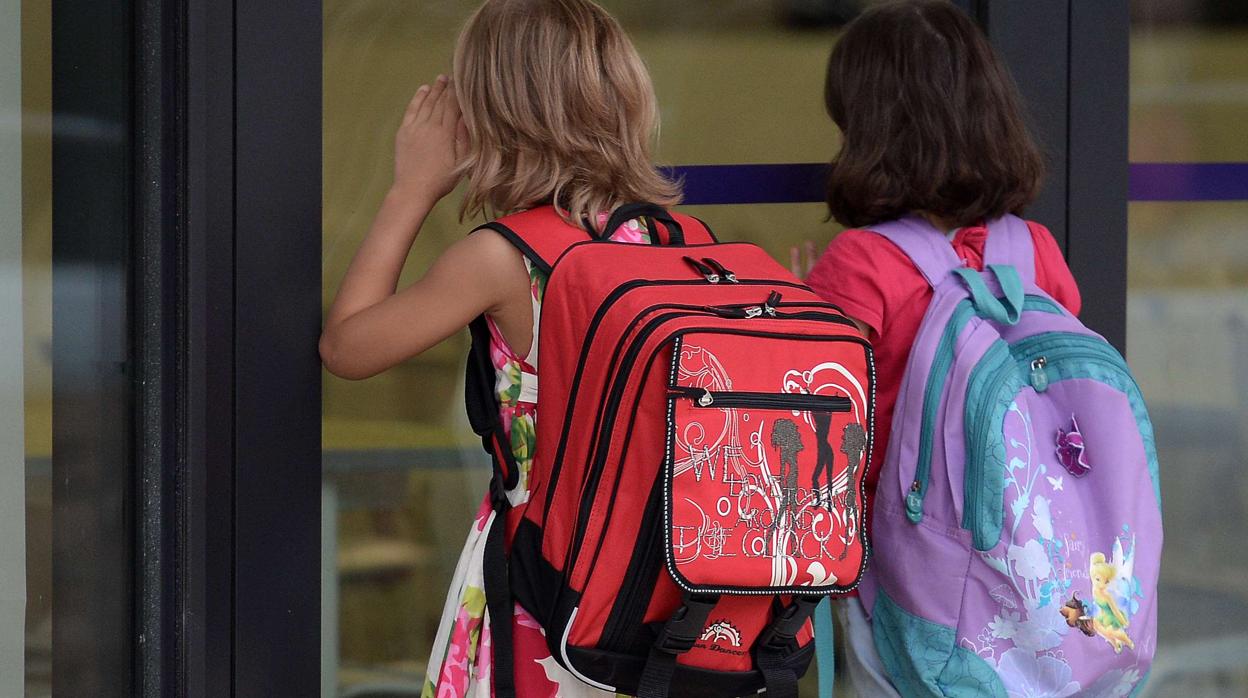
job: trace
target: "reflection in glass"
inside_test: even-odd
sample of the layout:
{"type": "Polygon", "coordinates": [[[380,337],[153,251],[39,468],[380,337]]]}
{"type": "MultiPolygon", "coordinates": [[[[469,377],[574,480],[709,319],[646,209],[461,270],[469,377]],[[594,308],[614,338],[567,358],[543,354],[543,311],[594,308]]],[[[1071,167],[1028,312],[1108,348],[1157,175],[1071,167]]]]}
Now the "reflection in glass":
{"type": "MultiPolygon", "coordinates": [[[[1243,467],[1248,425],[1248,271],[1248,202],[1220,203],[1132,203],[1129,208],[1128,358],[1149,404],[1159,451],[1167,544],[1163,558],[1158,650],[1147,695],[1244,695],[1248,690],[1248,552],[1241,539],[1248,522],[1248,478],[1243,467]]],[[[1248,12],[1242,3],[1135,1],[1132,14],[1130,155],[1133,162],[1196,162],[1248,160],[1248,142],[1242,137],[1248,111],[1248,12]]]]}
{"type": "Polygon", "coordinates": [[[1243,531],[1248,527],[1248,486],[1243,455],[1248,449],[1248,326],[1248,202],[1228,203],[1135,203],[1130,206],[1128,325],[1128,357],[1149,405],[1156,433],[1161,470],[1166,545],[1162,568],[1158,658],[1153,670],[1150,695],[1176,695],[1183,690],[1217,687],[1220,695],[1239,694],[1248,688],[1248,582],[1248,548],[1242,544],[1243,531]],[[1200,670],[1190,662],[1199,655],[1200,670]]]}
{"type": "Polygon", "coordinates": [[[6,348],[0,355],[4,377],[0,419],[6,430],[0,437],[0,499],[17,498],[16,506],[0,503],[0,643],[0,695],[46,696],[51,694],[52,650],[52,483],[51,472],[52,367],[51,338],[52,301],[51,166],[51,82],[50,9],[46,4],[0,1],[0,45],[17,49],[0,57],[0,115],[13,121],[0,122],[0,268],[6,290],[0,297],[0,343],[6,348]],[[13,598],[14,581],[25,584],[13,598]],[[20,429],[10,441],[8,426],[20,429]],[[16,616],[12,615],[8,601],[16,601],[16,616]]]}

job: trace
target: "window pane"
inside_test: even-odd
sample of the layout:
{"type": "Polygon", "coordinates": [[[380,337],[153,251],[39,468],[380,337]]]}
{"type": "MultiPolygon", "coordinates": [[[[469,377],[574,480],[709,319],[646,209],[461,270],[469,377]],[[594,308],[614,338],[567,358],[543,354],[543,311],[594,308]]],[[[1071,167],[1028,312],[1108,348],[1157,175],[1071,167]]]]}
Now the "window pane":
{"type": "MultiPolygon", "coordinates": [[[[27,415],[23,392],[24,360],[29,334],[23,323],[22,285],[27,270],[23,253],[22,211],[23,171],[21,130],[2,124],[0,128],[0,695],[22,695],[26,635],[26,508],[38,517],[38,493],[27,494],[25,477],[27,452],[26,425],[34,415],[27,415]]],[[[7,118],[20,113],[22,99],[21,6],[10,0],[0,0],[0,114],[7,118]]]]}
{"type": "Polygon", "coordinates": [[[1244,60],[1248,37],[1248,5],[1232,2],[1159,2],[1155,0],[1134,0],[1131,40],[1130,160],[1140,162],[1248,161],[1248,139],[1243,138],[1243,125],[1248,122],[1248,60],[1244,60]]]}
{"type": "Polygon", "coordinates": [[[129,7],[127,3],[64,4],[55,28],[59,74],[54,84],[52,14],[48,3],[0,0],[0,549],[0,696],[50,696],[55,683],[57,695],[129,695],[132,666],[132,530],[130,465],[133,428],[129,357],[130,103],[129,7]]]}
{"type": "MultiPolygon", "coordinates": [[[[1217,203],[1132,203],[1129,208],[1128,357],[1149,405],[1156,432],[1167,543],[1163,560],[1158,651],[1148,695],[1242,695],[1248,688],[1248,550],[1240,540],[1248,521],[1248,484],[1243,465],[1248,425],[1248,375],[1243,362],[1248,353],[1248,201],[1217,203]]],[[[1138,0],[1132,3],[1130,155],[1134,162],[1248,161],[1248,145],[1241,135],[1248,115],[1248,9],[1241,3],[1191,2],[1166,3],[1138,0]]]]}
{"type": "Polygon", "coordinates": [[[1248,552],[1241,539],[1248,524],[1248,480],[1245,476],[1243,455],[1248,447],[1248,369],[1244,365],[1248,345],[1248,202],[1216,204],[1178,203],[1137,203],[1130,205],[1130,253],[1128,311],[1128,356],[1148,403],[1156,431],[1167,542],[1162,569],[1158,660],[1152,675],[1154,695],[1177,695],[1181,689],[1220,687],[1226,696],[1248,689],[1248,656],[1244,651],[1244,629],[1248,627],[1248,552]],[[1193,652],[1205,659],[1198,668],[1186,665],[1193,652]]]}

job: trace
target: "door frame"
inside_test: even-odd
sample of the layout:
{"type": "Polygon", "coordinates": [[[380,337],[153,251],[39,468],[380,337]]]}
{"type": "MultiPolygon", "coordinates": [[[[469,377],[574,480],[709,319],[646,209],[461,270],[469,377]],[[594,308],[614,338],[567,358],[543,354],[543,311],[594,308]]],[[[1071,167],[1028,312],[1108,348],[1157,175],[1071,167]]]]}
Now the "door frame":
{"type": "Polygon", "coordinates": [[[213,697],[228,695],[305,696],[320,694],[320,364],[317,349],[321,320],[321,4],[250,0],[135,0],[132,30],[135,139],[132,360],[135,372],[135,590],[134,695],[213,697]]]}

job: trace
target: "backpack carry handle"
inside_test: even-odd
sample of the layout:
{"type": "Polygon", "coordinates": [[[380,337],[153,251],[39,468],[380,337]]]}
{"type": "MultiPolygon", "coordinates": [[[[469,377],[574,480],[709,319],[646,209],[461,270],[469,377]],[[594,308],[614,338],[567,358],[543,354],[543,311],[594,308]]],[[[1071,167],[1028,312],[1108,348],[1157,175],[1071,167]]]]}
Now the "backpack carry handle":
{"type": "Polygon", "coordinates": [[[653,244],[684,245],[685,239],[682,226],[667,209],[652,203],[631,203],[622,205],[613,212],[600,234],[595,236],[601,239],[607,238],[626,222],[638,218],[648,218],[662,223],[667,233],[667,242],[662,241],[657,230],[651,230],[653,244]]]}
{"type": "Polygon", "coordinates": [[[966,267],[957,268],[953,271],[963,281],[970,293],[977,314],[981,317],[1006,325],[1015,325],[1020,320],[1025,299],[1025,292],[1019,273],[1013,266],[993,264],[986,267],[994,275],[1003,295],[1000,299],[993,294],[979,272],[966,267]]]}

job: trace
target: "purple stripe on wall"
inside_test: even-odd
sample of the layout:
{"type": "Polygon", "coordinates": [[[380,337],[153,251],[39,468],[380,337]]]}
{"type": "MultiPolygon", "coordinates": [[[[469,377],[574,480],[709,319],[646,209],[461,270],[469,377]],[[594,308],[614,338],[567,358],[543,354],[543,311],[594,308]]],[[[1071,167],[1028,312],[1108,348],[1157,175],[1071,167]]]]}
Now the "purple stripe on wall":
{"type": "MultiPolygon", "coordinates": [[[[745,164],[681,166],[670,168],[668,173],[684,180],[686,203],[692,205],[725,204],[796,203],[823,202],[826,163],[798,163],[794,164],[745,164]]],[[[1129,198],[1133,201],[1248,201],[1248,163],[1132,163],[1130,167],[1129,198]]]]}
{"type": "Polygon", "coordinates": [[[678,166],[668,171],[684,181],[685,203],[692,205],[711,204],[742,204],[819,202],[824,200],[826,163],[803,163],[799,164],[751,164],[678,166]]]}
{"type": "Polygon", "coordinates": [[[1248,200],[1248,163],[1134,163],[1130,165],[1129,199],[1133,201],[1221,201],[1248,200]]]}

